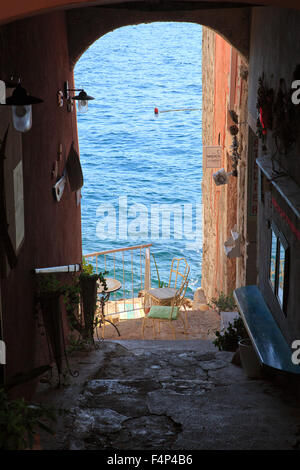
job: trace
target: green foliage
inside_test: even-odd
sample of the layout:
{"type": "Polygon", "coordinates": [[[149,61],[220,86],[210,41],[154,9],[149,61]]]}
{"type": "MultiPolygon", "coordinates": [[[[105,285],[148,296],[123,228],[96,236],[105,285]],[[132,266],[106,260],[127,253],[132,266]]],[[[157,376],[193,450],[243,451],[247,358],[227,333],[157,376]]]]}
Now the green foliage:
{"type": "Polygon", "coordinates": [[[216,338],[213,343],[219,350],[230,351],[236,351],[238,347],[238,343],[240,340],[248,337],[248,335],[242,319],[243,318],[239,317],[235,318],[233,322],[229,324],[228,328],[221,332],[217,331],[215,332],[216,338]]]}
{"type": "Polygon", "coordinates": [[[81,275],[86,275],[88,276],[95,275],[94,269],[93,265],[87,262],[84,256],[82,258],[82,271],[81,275]]]}
{"type": "Polygon", "coordinates": [[[66,285],[64,287],[64,302],[66,307],[66,311],[69,324],[71,330],[77,329],[81,327],[81,326],[77,318],[78,308],[80,301],[80,286],[78,277],[75,277],[72,284],[66,285]]]}
{"type": "Polygon", "coordinates": [[[107,285],[105,279],[105,277],[108,273],[108,271],[100,272],[99,274],[95,273],[95,271],[93,265],[87,262],[84,256],[83,255],[82,262],[82,270],[79,279],[93,278],[99,280],[99,284],[103,286],[105,292],[107,289],[107,285]]]}
{"type": "Polygon", "coordinates": [[[74,342],[71,338],[70,349],[77,350],[83,350],[85,347],[87,338],[92,339],[92,328],[96,326],[94,318],[97,305],[97,297],[94,283],[98,281],[98,284],[103,286],[104,293],[107,289],[105,277],[108,273],[107,271],[96,274],[93,265],[87,263],[83,256],[82,270],[79,276],[75,277],[72,284],[65,286],[65,292],[64,299],[70,328],[79,332],[81,336],[85,340],[79,339],[74,342]],[[78,306],[80,301],[84,311],[84,326],[78,317],[78,306]]]}
{"type": "Polygon", "coordinates": [[[56,412],[55,410],[44,405],[37,405],[27,404],[24,399],[9,400],[3,389],[0,389],[0,450],[21,450],[33,447],[35,434],[36,434],[40,428],[53,435],[54,433],[45,422],[51,421],[56,422],[56,412]]]}
{"type": "Polygon", "coordinates": [[[36,291],[38,295],[48,294],[55,293],[64,293],[64,286],[60,283],[55,275],[56,274],[38,274],[36,277],[36,291]]]}
{"type": "MultiPolygon", "coordinates": [[[[85,333],[84,327],[79,320],[78,315],[78,307],[85,293],[84,290],[85,283],[83,282],[90,280],[99,281],[99,284],[103,286],[105,292],[107,289],[107,285],[104,277],[109,273],[107,271],[97,274],[95,273],[93,265],[88,263],[83,256],[82,265],[82,270],[79,276],[74,275],[72,283],[64,284],[58,280],[55,274],[40,274],[36,276],[36,289],[37,297],[41,297],[47,295],[56,294],[63,295],[69,325],[72,330],[77,330],[81,335],[85,333]]],[[[96,309],[96,299],[92,299],[91,302],[95,304],[92,307],[96,309]]]]}
{"type": "Polygon", "coordinates": [[[222,292],[221,291],[218,298],[212,298],[210,304],[208,304],[211,308],[215,309],[219,312],[224,311],[235,311],[236,309],[236,304],[232,292],[228,295],[227,296],[222,292]]]}

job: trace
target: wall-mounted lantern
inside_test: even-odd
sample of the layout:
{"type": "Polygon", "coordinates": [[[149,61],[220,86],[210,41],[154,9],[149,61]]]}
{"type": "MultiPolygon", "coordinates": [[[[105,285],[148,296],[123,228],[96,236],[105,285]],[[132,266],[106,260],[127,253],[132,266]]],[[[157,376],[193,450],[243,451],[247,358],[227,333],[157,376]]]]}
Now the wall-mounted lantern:
{"type": "MultiPolygon", "coordinates": [[[[12,106],[12,112],[13,124],[15,129],[20,132],[26,132],[31,129],[32,125],[32,105],[35,104],[41,103],[44,101],[42,99],[32,96],[27,93],[26,89],[22,87],[19,80],[11,96],[6,98],[5,102],[0,103],[0,105],[8,106],[12,106]]],[[[7,87],[12,87],[8,85],[7,87]]]]}
{"type": "Polygon", "coordinates": [[[69,89],[68,86],[68,82],[64,82],[64,97],[66,98],[68,107],[68,111],[72,111],[72,101],[74,100],[78,101],[78,111],[82,113],[83,113],[87,112],[88,108],[88,101],[93,100],[94,100],[94,97],[89,96],[83,89],[69,89]],[[69,93],[70,92],[79,92],[79,94],[71,97],[69,93]]]}

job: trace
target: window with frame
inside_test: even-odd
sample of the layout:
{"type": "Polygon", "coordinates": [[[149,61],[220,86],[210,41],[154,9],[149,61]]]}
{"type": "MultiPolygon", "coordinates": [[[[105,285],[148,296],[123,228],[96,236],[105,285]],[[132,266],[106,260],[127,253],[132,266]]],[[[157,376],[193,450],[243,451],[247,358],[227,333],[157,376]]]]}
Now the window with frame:
{"type": "Polygon", "coordinates": [[[287,241],[274,222],[272,222],[271,227],[270,259],[270,263],[269,278],[272,290],[284,314],[286,315],[288,293],[289,281],[289,246],[287,241]]]}

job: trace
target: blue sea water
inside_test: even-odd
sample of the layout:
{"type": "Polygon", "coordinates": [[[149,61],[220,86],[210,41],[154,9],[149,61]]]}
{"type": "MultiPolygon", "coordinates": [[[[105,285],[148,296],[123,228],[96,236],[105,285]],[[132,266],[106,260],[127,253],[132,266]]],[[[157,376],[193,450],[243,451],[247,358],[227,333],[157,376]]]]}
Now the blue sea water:
{"type": "MultiPolygon", "coordinates": [[[[96,99],[89,102],[89,111],[84,114],[77,113],[80,154],[84,178],[82,193],[82,238],[84,254],[152,242],[161,280],[167,282],[172,258],[179,255],[186,258],[191,267],[189,294],[201,283],[202,233],[201,200],[202,162],[202,69],[201,64],[202,26],[190,23],[158,23],[123,27],[107,34],[95,42],[81,57],[75,67],[75,88],[83,88],[96,99]],[[165,210],[177,208],[177,218],[182,211],[183,229],[177,219],[171,219],[169,236],[167,227],[160,218],[159,227],[153,214],[158,204],[165,204],[165,210]],[[120,213],[119,208],[120,202],[127,205],[128,233],[120,233],[120,213]],[[194,111],[173,111],[165,113],[160,111],[189,108],[194,111]],[[159,109],[158,117],[154,113],[154,107],[159,109]]],[[[138,272],[140,260],[137,256],[134,260],[134,269],[138,272]]],[[[156,272],[152,264],[152,279],[156,280],[156,272]]],[[[118,266],[118,275],[123,274],[118,266]]]]}

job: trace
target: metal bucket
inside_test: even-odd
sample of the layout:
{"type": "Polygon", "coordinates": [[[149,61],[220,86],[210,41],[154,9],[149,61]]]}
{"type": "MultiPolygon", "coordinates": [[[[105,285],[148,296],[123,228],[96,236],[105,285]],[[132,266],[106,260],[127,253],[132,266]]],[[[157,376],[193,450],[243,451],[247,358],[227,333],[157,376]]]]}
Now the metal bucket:
{"type": "Polygon", "coordinates": [[[239,346],[241,363],[246,373],[249,378],[257,379],[262,377],[262,368],[256,353],[250,339],[243,339],[239,341],[239,346]]]}

